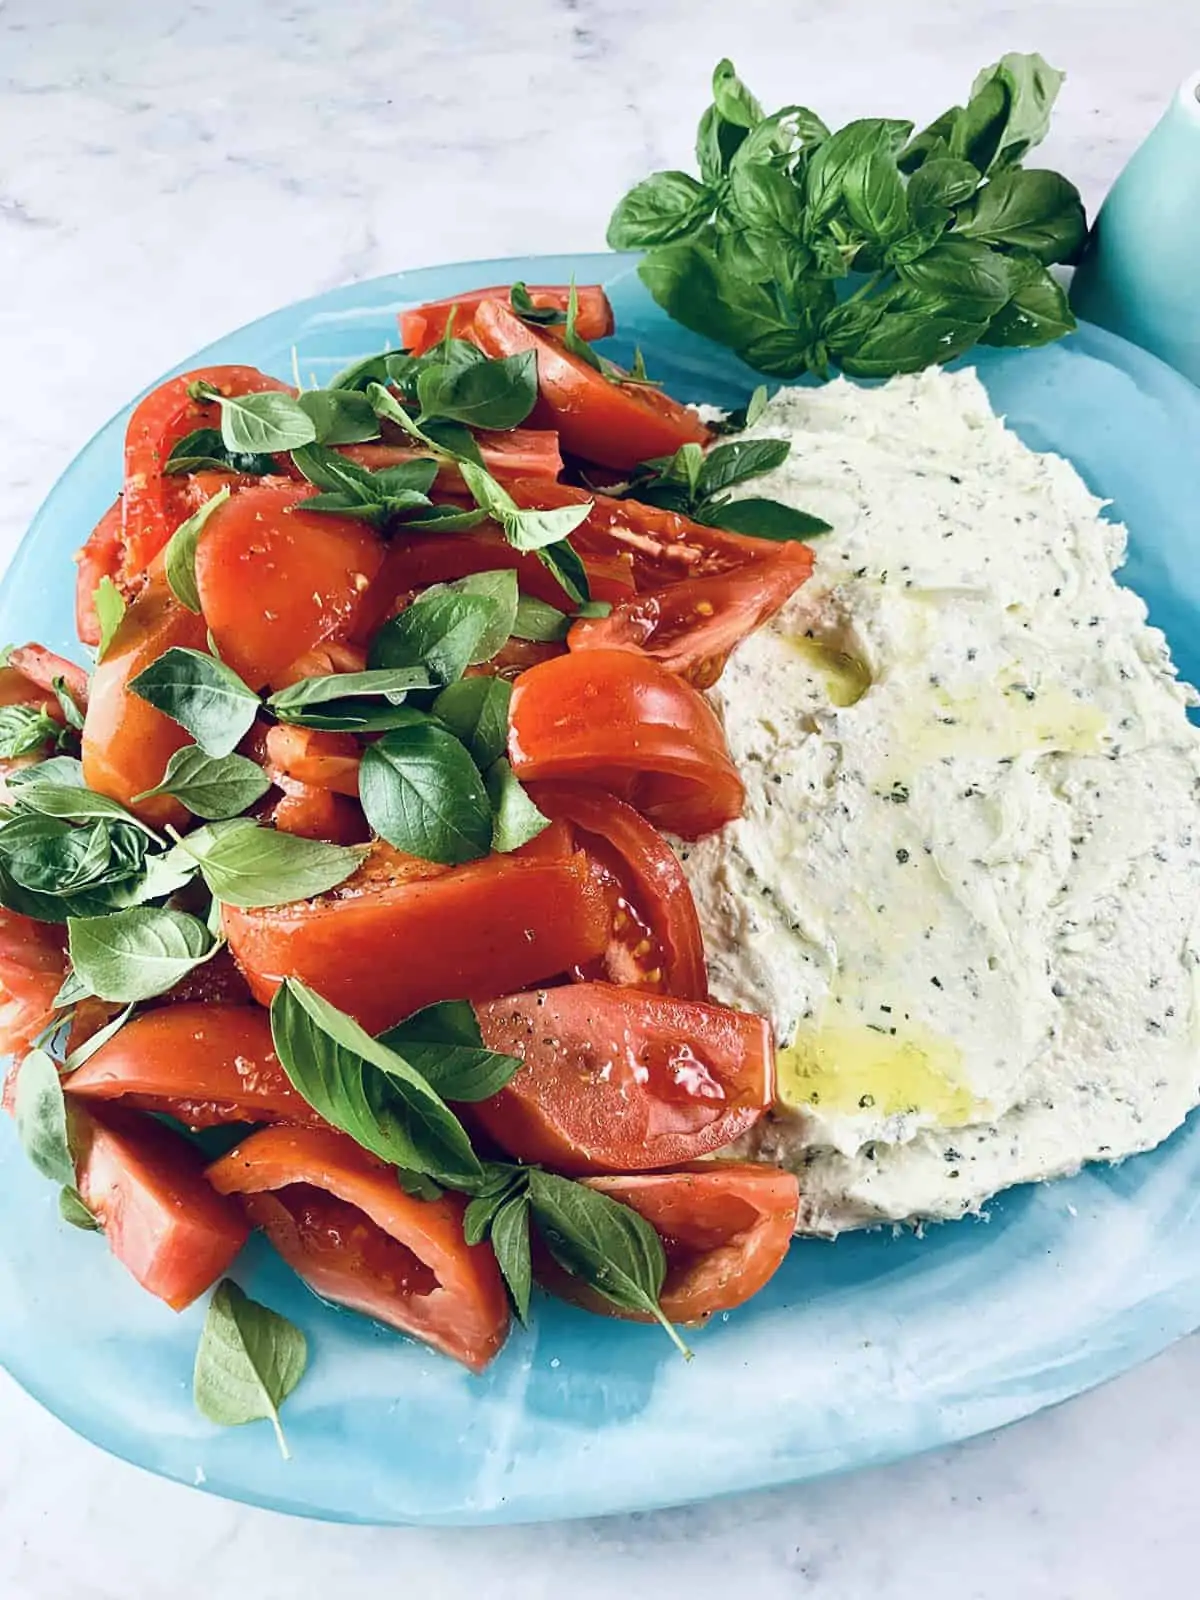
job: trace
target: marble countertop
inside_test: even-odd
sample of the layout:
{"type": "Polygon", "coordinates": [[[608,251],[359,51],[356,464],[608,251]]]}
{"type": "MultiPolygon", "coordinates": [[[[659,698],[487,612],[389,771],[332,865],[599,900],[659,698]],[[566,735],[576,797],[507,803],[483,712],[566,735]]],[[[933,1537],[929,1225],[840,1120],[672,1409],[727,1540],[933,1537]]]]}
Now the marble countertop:
{"type": "MultiPolygon", "coordinates": [[[[402,266],[538,251],[600,248],[611,200],[651,168],[685,163],[711,64],[728,53],[766,102],[812,101],[832,123],[869,112],[927,118],[964,93],[975,70],[1009,48],[1037,49],[1070,73],[1044,159],[1074,177],[1094,207],[1184,72],[1200,64],[1200,32],[1191,0],[1147,0],[1137,9],[1108,0],[908,0],[740,0],[442,0],[430,7],[407,0],[158,0],[0,0],[0,416],[8,489],[0,505],[0,559],[6,559],[51,482],[85,438],[132,394],[198,345],[290,299],[402,266]]],[[[1200,1450],[1200,1340],[1192,1339],[1105,1389],[992,1437],[870,1474],[688,1510],[551,1528],[453,1532],[346,1529],[297,1522],[215,1500],[151,1478],[78,1441],[0,1376],[0,1593],[15,1600],[190,1600],[235,1589],[259,1600],[294,1600],[385,1584],[437,1600],[729,1594],[838,1600],[1114,1600],[1186,1590],[1200,1545],[1191,1491],[1200,1450]]]]}

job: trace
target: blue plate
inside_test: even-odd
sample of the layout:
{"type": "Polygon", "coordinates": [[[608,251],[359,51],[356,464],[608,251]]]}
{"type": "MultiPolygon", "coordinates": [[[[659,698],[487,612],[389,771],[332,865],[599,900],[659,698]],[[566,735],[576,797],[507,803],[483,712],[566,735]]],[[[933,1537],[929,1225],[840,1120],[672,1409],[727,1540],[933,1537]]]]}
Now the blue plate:
{"type": "MultiPolygon", "coordinates": [[[[218,1430],[194,1413],[189,1381],[203,1307],[177,1316],[137,1288],[96,1239],[59,1223],[55,1191],[24,1162],[7,1118],[1,1120],[0,1161],[0,1360],[22,1385],[77,1431],[140,1466],[223,1495],[313,1517],[372,1523],[485,1523],[575,1516],[660,1506],[882,1462],[1005,1424],[1114,1376],[1200,1324],[1200,1121],[1194,1119],[1158,1152],[1053,1185],[1007,1192],[988,1215],[915,1235],[880,1233],[796,1242],[783,1270],[751,1305],[694,1334],[695,1361],[686,1365],[657,1330],[595,1319],[547,1300],[481,1379],[363,1320],[321,1304],[261,1245],[249,1247],[237,1270],[248,1290],[300,1323],[310,1337],[311,1369],[284,1412],[293,1458],[282,1462],[268,1425],[218,1430]]],[[[994,402],[1029,445],[1067,455],[1132,531],[1127,579],[1146,599],[1186,678],[1200,680],[1200,392],[1145,352],[1088,326],[1068,341],[1037,352],[980,352],[977,360],[994,402]]],[[[741,402],[757,380],[733,358],[668,323],[639,286],[631,258],[599,255],[463,264],[373,280],[286,308],[197,353],[186,366],[243,361],[289,377],[295,348],[301,373],[324,380],[348,360],[395,342],[398,307],[488,283],[604,281],[618,314],[617,358],[639,342],[653,370],[685,399],[741,402]]],[[[0,588],[0,633],[73,653],[71,555],[112,498],[119,479],[124,413],[93,438],[50,494],[0,588]]]]}

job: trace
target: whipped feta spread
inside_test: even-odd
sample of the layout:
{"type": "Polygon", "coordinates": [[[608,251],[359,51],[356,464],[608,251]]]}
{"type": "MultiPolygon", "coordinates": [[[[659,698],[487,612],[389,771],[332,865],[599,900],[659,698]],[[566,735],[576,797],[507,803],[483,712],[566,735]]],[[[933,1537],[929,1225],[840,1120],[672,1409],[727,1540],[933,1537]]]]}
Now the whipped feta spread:
{"type": "Polygon", "coordinates": [[[1160,1143],[1200,1098],[1200,733],[1185,715],[1193,693],[1177,682],[1162,633],[1148,626],[1143,601],[1113,580],[1126,540],[1067,461],[1028,450],[994,415],[975,373],[933,370],[867,391],[846,382],[780,392],[749,435],[792,439],[788,461],[747,488],[822,515],[835,530],[817,541],[814,577],[781,613],[739,646],[712,694],[747,791],[744,817],[709,839],[680,848],[703,926],[714,998],[769,1015],[779,1044],[778,1104],[741,1151],[800,1173],[802,1231],[828,1233],[887,1220],[960,1217],[1009,1184],[1067,1174],[1091,1159],[1115,1159],[1160,1143]]]}

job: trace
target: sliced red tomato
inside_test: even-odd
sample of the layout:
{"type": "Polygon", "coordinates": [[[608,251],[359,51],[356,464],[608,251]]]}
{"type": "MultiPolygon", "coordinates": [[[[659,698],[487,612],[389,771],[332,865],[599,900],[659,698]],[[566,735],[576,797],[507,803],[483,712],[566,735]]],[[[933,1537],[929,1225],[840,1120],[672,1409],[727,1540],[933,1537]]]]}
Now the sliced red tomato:
{"type": "Polygon", "coordinates": [[[549,642],[537,642],[510,638],[502,648],[489,661],[468,667],[464,677],[493,676],[512,682],[532,667],[566,653],[567,645],[563,641],[549,642]]]}
{"type": "MultiPolygon", "coordinates": [[[[366,668],[366,652],[361,647],[342,641],[331,640],[304,652],[288,665],[279,676],[278,687],[285,687],[308,678],[360,671],[366,668]]],[[[357,627],[362,627],[362,615],[360,611],[357,627]]]]}
{"type": "Polygon", "coordinates": [[[97,1112],[72,1103],[70,1125],[79,1194],[103,1226],[111,1251],[144,1288],[178,1311],[190,1305],[226,1272],[248,1237],[249,1228],[237,1205],[217,1193],[205,1178],[202,1157],[184,1137],[151,1118],[110,1108],[97,1112]]]}
{"type": "Polygon", "coordinates": [[[524,1064],[501,1092],[470,1108],[470,1115],[505,1152],[521,1161],[542,1163],[567,1173],[642,1171],[684,1164],[721,1148],[747,1131],[773,1101],[774,1053],[769,1024],[761,1017],[709,1004],[599,983],[581,983],[516,995],[475,1006],[485,1042],[491,1049],[519,1057],[524,1064]]]}
{"type": "Polygon", "coordinates": [[[137,582],[183,520],[190,514],[188,476],[164,474],[162,468],[175,444],[198,428],[220,428],[220,406],[214,401],[195,400],[188,394],[189,386],[199,381],[209,383],[225,396],[273,391],[291,392],[289,386],[251,367],[217,366],[196,370],[171,379],[151,391],[134,409],[126,434],[123,503],[123,549],[122,572],[125,581],[137,582]]]}
{"type": "Polygon", "coordinates": [[[195,568],[201,607],[222,659],[252,687],[275,686],[298,656],[332,638],[345,638],[352,634],[365,593],[384,562],[384,543],[368,525],[357,520],[304,512],[303,501],[313,492],[309,485],[272,481],[240,491],[210,515],[197,546],[195,568]]]}
{"type": "Polygon", "coordinates": [[[631,804],[657,826],[691,840],[719,828],[741,814],[745,791],[726,749],[723,731],[711,707],[697,691],[652,658],[622,650],[593,650],[565,655],[532,668],[515,682],[510,711],[509,757],[514,771],[521,780],[560,779],[589,783],[610,790],[631,804]]]}
{"type": "MultiPolygon", "coordinates": [[[[480,302],[485,299],[508,300],[509,285],[495,285],[427,304],[400,314],[399,321],[401,343],[413,356],[423,354],[445,336],[451,311],[455,311],[453,332],[461,335],[469,325],[480,302]]],[[[582,338],[591,341],[611,335],[614,329],[613,310],[603,289],[597,285],[582,285],[576,289],[578,309],[576,328],[582,338]]],[[[566,313],[570,291],[568,286],[531,286],[528,291],[534,306],[566,313]]]]}
{"type": "MultiPolygon", "coordinates": [[[[486,469],[501,482],[512,478],[555,479],[563,468],[557,432],[549,429],[516,428],[506,432],[481,430],[475,435],[486,469]]],[[[371,442],[344,447],[341,453],[369,470],[374,471],[416,460],[427,454],[399,437],[389,442],[371,442]]],[[[460,470],[445,463],[439,470],[436,482],[440,489],[459,494],[465,492],[465,483],[460,470]]]]}
{"type": "Polygon", "coordinates": [[[341,795],[357,798],[361,750],[357,740],[350,734],[279,724],[270,728],[266,735],[267,773],[276,781],[281,773],[300,783],[333,791],[341,795]]]}
{"type": "Polygon", "coordinates": [[[0,706],[23,705],[42,711],[61,722],[64,716],[55,696],[45,691],[13,667],[0,667],[0,706]]]}
{"type": "MultiPolygon", "coordinates": [[[[663,1241],[668,1267],[659,1301],[665,1316],[674,1323],[696,1323],[745,1303],[763,1288],[785,1259],[796,1222],[799,1200],[796,1175],[757,1164],[713,1161],[675,1172],[586,1178],[587,1185],[632,1208],[650,1222],[663,1241]]],[[[645,1314],[623,1310],[566,1272],[547,1256],[538,1264],[538,1279],[555,1293],[598,1314],[650,1321],[645,1314]]]]}
{"type": "Polygon", "coordinates": [[[432,1202],[406,1196],[392,1167],[375,1160],[347,1137],[334,1131],[279,1127],[254,1134],[209,1169],[209,1179],[220,1193],[241,1196],[253,1225],[262,1228],[284,1259],[318,1294],[411,1335],[479,1372],[503,1346],[509,1327],[508,1300],[495,1258],[488,1245],[467,1246],[463,1236],[464,1198],[448,1193],[432,1202]]]}
{"type": "Polygon", "coordinates": [[[491,357],[508,357],[531,349],[537,354],[539,401],[530,419],[533,424],[557,428],[563,449],[588,461],[628,471],[646,459],[672,454],[686,442],[707,443],[712,435],[695,411],[646,385],[614,382],[563,347],[561,341],[522,321],[503,300],[483,299],[477,306],[471,326],[471,339],[491,357]]]}
{"type": "Polygon", "coordinates": [[[714,576],[734,571],[753,561],[774,559],[780,553],[781,543],[709,527],[678,513],[650,506],[631,499],[620,499],[565,484],[530,479],[512,481],[507,487],[513,499],[523,508],[548,509],[591,503],[592,509],[570,538],[585,560],[603,554],[626,553],[632,560],[636,587],[639,591],[656,590],[684,579],[714,576]]]}
{"type": "Polygon", "coordinates": [[[134,798],[159,784],[171,754],[191,740],[180,725],[130,691],[129,682],[172,646],[202,650],[207,646],[204,619],[179,604],[162,585],[152,584],[129,606],[107,652],[93,674],[82,740],[83,776],[88,787],[121,802],[152,826],[187,827],[191,816],[175,798],[161,795],[134,803],[134,798]]]}
{"type": "Polygon", "coordinates": [[[188,1002],[161,1007],[133,1018],[63,1082],[67,1093],[88,1103],[119,1100],[128,1108],[170,1114],[192,1128],[230,1123],[293,1122],[321,1121],[296,1092],[275,1055],[268,1014],[259,1006],[188,1002]]]}
{"type": "Polygon", "coordinates": [[[656,592],[634,597],[616,606],[607,617],[575,622],[569,636],[570,650],[629,649],[649,655],[702,690],[716,683],[734,647],[776,613],[810,576],[814,559],[809,547],[793,540],[778,546],[774,554],[723,575],[690,579],[656,592]]]}
{"type": "Polygon", "coordinates": [[[270,811],[270,820],[278,830],[306,838],[346,845],[366,843],[371,835],[361,808],[355,801],[326,787],[307,784],[281,774],[275,783],[283,792],[270,811]]]}
{"type": "Polygon", "coordinates": [[[608,912],[585,856],[496,856],[455,868],[437,867],[377,844],[359,872],[336,890],[313,900],[254,910],[223,907],[223,922],[228,941],[258,1000],[267,1005],[284,977],[298,977],[376,1034],[434,1000],[487,997],[558,974],[601,953],[608,937],[608,912]]]}
{"type": "Polygon", "coordinates": [[[601,790],[573,784],[544,783],[533,786],[531,794],[544,815],[571,826],[576,846],[586,850],[602,883],[610,913],[610,937],[604,955],[578,975],[694,999],[706,999],[708,994],[701,929],[688,881],[674,852],[656,829],[628,804],[601,790]]]}
{"type": "Polygon", "coordinates": [[[0,1055],[23,1055],[50,1021],[54,1011],[53,1001],[66,974],[63,928],[34,920],[0,907],[0,1055]]]}
{"type": "Polygon", "coordinates": [[[122,496],[118,496],[74,558],[77,565],[75,608],[77,634],[81,642],[90,646],[98,646],[100,639],[100,626],[93,595],[105,576],[116,582],[120,579],[124,544],[122,496]]]}
{"type": "Polygon", "coordinates": [[[40,645],[31,643],[10,649],[8,664],[50,697],[57,708],[58,704],[54,691],[55,681],[61,679],[80,709],[86,708],[89,690],[88,674],[83,668],[40,645]]]}

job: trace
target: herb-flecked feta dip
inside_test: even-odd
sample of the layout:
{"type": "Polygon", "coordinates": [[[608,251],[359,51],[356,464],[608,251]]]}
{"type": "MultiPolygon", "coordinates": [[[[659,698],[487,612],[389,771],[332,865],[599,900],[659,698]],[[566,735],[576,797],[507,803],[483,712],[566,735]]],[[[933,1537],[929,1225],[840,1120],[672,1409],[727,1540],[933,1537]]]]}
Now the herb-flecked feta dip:
{"type": "Polygon", "coordinates": [[[1161,633],[1146,624],[1143,601],[1113,580],[1126,540],[1068,462],[1028,450],[993,413],[975,373],[933,370],[868,390],[844,382],[780,392],[750,434],[792,439],[788,461],[753,487],[828,519],[810,584],[737,650],[712,694],[748,792],[743,818],[682,853],[704,930],[714,999],[768,1014],[780,1047],[777,1109],[750,1137],[748,1153],[801,1174],[801,1230],[828,1234],[885,1220],[958,1217],[1009,1184],[1064,1175],[1090,1159],[1114,1159],[1160,1143],[1200,1099],[1200,732],[1186,719],[1193,692],[1178,683],[1161,633]]]}

